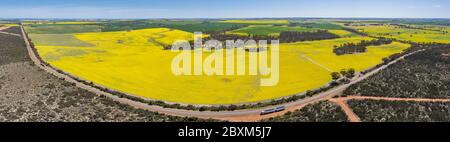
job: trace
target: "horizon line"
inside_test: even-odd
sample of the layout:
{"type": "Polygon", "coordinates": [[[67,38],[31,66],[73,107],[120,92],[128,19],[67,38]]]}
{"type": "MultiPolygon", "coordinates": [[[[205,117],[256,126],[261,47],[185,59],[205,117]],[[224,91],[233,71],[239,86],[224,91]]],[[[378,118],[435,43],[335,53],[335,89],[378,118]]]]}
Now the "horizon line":
{"type": "Polygon", "coordinates": [[[194,17],[190,18],[178,18],[174,17],[170,18],[53,18],[49,17],[43,18],[29,18],[31,17],[25,18],[6,18],[0,17],[1,20],[151,20],[156,19],[154,20],[163,19],[214,19],[435,19],[450,20],[450,17],[398,17],[245,17],[247,18],[239,17],[241,18],[225,17],[205,18],[194,17]]]}

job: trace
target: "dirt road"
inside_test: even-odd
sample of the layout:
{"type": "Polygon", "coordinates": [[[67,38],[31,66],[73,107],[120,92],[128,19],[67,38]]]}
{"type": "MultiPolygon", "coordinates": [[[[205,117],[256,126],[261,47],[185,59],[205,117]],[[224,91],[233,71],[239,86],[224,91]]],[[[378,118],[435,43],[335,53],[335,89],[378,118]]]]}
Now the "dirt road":
{"type": "Polygon", "coordinates": [[[414,102],[450,102],[450,99],[436,99],[418,98],[397,98],[385,97],[381,97],[363,96],[347,96],[349,97],[337,98],[342,101],[355,100],[375,100],[392,101],[397,101],[414,102]]]}
{"type": "Polygon", "coordinates": [[[12,33],[5,32],[1,31],[2,30],[8,29],[10,27],[3,26],[5,27],[0,27],[0,32],[0,34],[4,34],[16,36],[21,37],[21,35],[12,33]]]}
{"type": "Polygon", "coordinates": [[[330,99],[330,101],[335,103],[340,106],[346,115],[347,115],[350,122],[361,122],[361,120],[354,112],[349,106],[346,101],[347,100],[341,99],[330,99]]]}

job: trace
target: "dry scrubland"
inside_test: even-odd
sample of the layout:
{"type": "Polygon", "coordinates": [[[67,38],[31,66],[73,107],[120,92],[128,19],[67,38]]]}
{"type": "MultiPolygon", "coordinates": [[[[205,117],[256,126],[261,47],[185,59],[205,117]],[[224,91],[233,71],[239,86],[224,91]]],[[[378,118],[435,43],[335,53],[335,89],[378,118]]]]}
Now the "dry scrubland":
{"type": "MultiPolygon", "coordinates": [[[[419,99],[433,99],[437,101],[450,98],[450,59],[444,55],[450,53],[450,46],[444,46],[413,55],[387,69],[368,79],[352,86],[345,91],[345,95],[371,96],[380,97],[406,98],[419,99]]],[[[354,111],[363,121],[374,122],[441,122],[447,122],[450,118],[450,102],[403,101],[369,100],[352,100],[348,103],[354,111]]]]}
{"type": "MultiPolygon", "coordinates": [[[[80,89],[71,84],[57,78],[36,67],[29,58],[27,51],[22,38],[4,34],[0,34],[0,64],[0,121],[25,121],[40,122],[81,121],[148,121],[152,122],[163,121],[199,121],[196,119],[173,117],[137,109],[131,107],[126,105],[119,104],[111,100],[80,89]]],[[[3,31],[16,31],[20,28],[14,27],[3,31]]]]}
{"type": "Polygon", "coordinates": [[[343,93],[347,95],[374,96],[381,97],[413,98],[450,99],[450,62],[449,58],[444,58],[441,54],[450,53],[450,47],[441,47],[425,52],[419,53],[416,55],[409,57],[405,60],[394,65],[390,68],[381,72],[376,75],[350,87],[343,93]]]}
{"type": "Polygon", "coordinates": [[[450,103],[442,103],[436,102],[432,103],[428,102],[413,102],[393,101],[395,102],[387,101],[383,101],[369,100],[359,101],[353,100],[355,101],[349,101],[349,105],[352,107],[356,114],[358,114],[362,121],[369,122],[448,122],[450,119],[450,103]]]}

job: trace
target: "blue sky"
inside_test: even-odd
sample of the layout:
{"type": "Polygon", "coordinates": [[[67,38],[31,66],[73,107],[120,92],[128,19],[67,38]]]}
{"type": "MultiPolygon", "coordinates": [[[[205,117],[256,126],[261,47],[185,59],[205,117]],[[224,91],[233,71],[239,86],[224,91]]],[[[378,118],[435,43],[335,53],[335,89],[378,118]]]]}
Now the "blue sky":
{"type": "Polygon", "coordinates": [[[450,18],[450,0],[73,0],[69,1],[57,0],[2,0],[0,3],[0,18],[249,18],[272,17],[353,17],[359,18],[363,17],[370,18],[450,18]]]}

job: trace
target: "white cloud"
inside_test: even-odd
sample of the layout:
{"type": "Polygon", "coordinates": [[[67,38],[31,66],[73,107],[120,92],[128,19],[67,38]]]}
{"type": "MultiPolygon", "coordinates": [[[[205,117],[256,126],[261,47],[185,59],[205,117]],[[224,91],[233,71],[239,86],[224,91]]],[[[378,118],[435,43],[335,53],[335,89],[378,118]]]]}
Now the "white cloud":
{"type": "Polygon", "coordinates": [[[443,6],[439,5],[434,5],[431,7],[437,8],[441,8],[443,6]]]}

